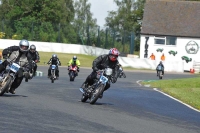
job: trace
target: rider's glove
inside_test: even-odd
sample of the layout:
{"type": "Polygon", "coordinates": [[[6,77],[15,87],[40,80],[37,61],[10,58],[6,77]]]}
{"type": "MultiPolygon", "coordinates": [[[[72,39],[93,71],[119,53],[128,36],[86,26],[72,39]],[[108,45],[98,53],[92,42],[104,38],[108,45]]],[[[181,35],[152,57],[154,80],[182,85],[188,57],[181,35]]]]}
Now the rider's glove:
{"type": "Polygon", "coordinates": [[[70,66],[68,66],[68,71],[70,68],[70,66]]]}
{"type": "Polygon", "coordinates": [[[3,59],[7,59],[9,57],[7,55],[3,55],[3,59]]]}
{"type": "Polygon", "coordinates": [[[95,71],[96,71],[100,70],[96,67],[93,67],[91,68],[95,71]]]}
{"type": "Polygon", "coordinates": [[[80,71],[78,66],[77,69],[78,73],[80,71]]]}

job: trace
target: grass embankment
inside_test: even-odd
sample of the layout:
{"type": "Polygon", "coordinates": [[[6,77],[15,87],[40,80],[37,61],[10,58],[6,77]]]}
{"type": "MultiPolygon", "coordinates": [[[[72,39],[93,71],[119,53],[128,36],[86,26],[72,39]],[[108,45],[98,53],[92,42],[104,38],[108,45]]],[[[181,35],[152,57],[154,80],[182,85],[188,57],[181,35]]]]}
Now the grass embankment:
{"type": "Polygon", "coordinates": [[[152,87],[153,87],[157,88],[166,93],[186,103],[199,110],[200,110],[200,85],[199,80],[200,82],[200,77],[196,77],[196,78],[177,79],[167,80],[161,80],[150,82],[143,81],[142,84],[149,85],[152,87]]]}
{"type": "Polygon", "coordinates": [[[77,54],[70,54],[62,53],[46,52],[39,52],[40,58],[40,63],[37,64],[39,65],[43,65],[49,61],[49,60],[52,56],[52,54],[56,54],[61,62],[62,67],[63,66],[67,66],[70,59],[72,59],[74,55],[78,56],[77,57],[80,61],[82,67],[91,67],[92,65],[92,61],[97,57],[88,55],[77,54]]]}

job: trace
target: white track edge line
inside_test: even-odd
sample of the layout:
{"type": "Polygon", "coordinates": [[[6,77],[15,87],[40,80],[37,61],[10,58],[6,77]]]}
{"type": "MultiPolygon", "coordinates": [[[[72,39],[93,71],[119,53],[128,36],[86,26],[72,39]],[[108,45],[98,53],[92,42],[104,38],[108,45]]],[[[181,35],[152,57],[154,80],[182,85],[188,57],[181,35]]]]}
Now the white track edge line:
{"type": "MultiPolygon", "coordinates": [[[[161,91],[156,88],[154,88],[152,89],[160,93],[161,93],[166,96],[176,101],[177,101],[182,104],[193,110],[195,110],[195,111],[200,113],[200,110],[197,109],[179,100],[161,91]]],[[[144,80],[139,80],[135,82],[140,85],[141,86],[142,86],[139,82],[144,80]]],[[[144,85],[144,87],[145,87],[145,86],[144,85]]]]}

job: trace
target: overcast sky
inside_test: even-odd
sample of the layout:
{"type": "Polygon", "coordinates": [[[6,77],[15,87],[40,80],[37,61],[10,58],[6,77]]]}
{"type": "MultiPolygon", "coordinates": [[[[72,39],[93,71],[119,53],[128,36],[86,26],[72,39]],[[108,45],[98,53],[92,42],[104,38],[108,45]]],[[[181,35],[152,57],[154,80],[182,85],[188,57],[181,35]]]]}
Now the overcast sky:
{"type": "Polygon", "coordinates": [[[97,20],[97,25],[101,26],[102,28],[105,23],[105,19],[108,15],[108,12],[106,11],[112,11],[112,10],[116,11],[117,10],[117,6],[116,5],[113,1],[114,0],[88,0],[89,3],[91,3],[91,11],[93,14],[93,18],[96,18],[97,20]]]}

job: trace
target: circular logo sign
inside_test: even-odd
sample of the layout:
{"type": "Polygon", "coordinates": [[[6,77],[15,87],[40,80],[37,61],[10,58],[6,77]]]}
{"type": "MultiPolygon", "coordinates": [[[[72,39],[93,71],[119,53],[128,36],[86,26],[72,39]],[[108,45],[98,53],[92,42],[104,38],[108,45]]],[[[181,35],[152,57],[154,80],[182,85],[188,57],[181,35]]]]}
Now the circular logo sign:
{"type": "Polygon", "coordinates": [[[187,53],[190,54],[196,54],[197,53],[199,49],[199,45],[194,41],[191,41],[187,43],[185,47],[187,53]]]}

